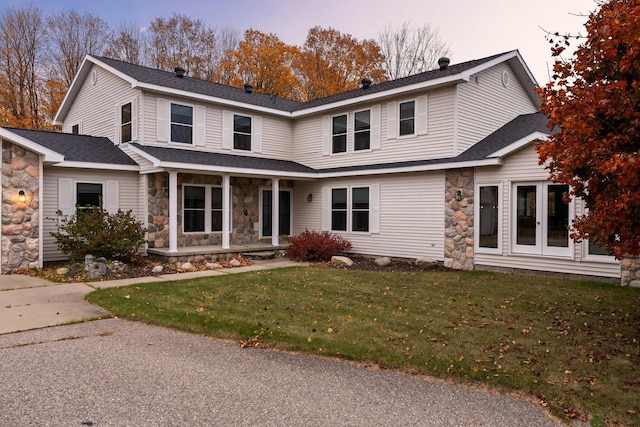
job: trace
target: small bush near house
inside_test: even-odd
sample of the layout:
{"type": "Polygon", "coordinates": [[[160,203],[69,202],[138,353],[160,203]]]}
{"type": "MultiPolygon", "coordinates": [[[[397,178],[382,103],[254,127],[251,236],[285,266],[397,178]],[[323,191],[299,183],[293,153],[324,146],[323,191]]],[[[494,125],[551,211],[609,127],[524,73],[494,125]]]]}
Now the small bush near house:
{"type": "Polygon", "coordinates": [[[56,240],[58,248],[70,257],[71,261],[80,261],[88,254],[109,259],[121,260],[126,261],[131,259],[144,242],[146,230],[141,222],[137,221],[132,215],[131,211],[124,212],[120,210],[114,214],[109,214],[104,208],[95,206],[87,206],[86,208],[78,209],[76,213],[68,217],[63,217],[59,211],[59,224],[58,231],[50,233],[56,240]]]}
{"type": "Polygon", "coordinates": [[[329,261],[331,257],[348,250],[352,247],[351,242],[341,236],[332,234],[326,231],[320,232],[305,230],[304,232],[290,239],[290,245],[287,252],[287,257],[294,260],[301,261],[329,261]]]}

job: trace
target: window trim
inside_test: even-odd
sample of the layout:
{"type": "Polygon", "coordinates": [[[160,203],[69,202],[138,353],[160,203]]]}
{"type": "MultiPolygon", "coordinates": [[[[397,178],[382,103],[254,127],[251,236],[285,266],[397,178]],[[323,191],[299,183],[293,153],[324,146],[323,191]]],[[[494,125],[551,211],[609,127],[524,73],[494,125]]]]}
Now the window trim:
{"type": "MultiPolygon", "coordinates": [[[[510,206],[511,218],[510,223],[511,227],[510,240],[510,254],[515,255],[528,255],[571,259],[575,259],[574,243],[568,234],[568,247],[558,247],[548,246],[548,206],[549,186],[562,184],[549,181],[523,181],[523,182],[511,182],[511,199],[510,206]],[[536,241],[535,245],[521,245],[517,244],[517,233],[518,219],[517,210],[518,206],[517,193],[517,189],[522,186],[531,186],[536,188],[536,241]]],[[[569,221],[575,217],[575,202],[573,199],[568,206],[568,217],[569,221]]]]}
{"type": "Polygon", "coordinates": [[[134,134],[133,130],[134,122],[134,118],[133,101],[129,101],[124,103],[119,106],[119,135],[118,135],[120,143],[126,143],[134,141],[134,134]],[[122,117],[123,109],[126,105],[130,105],[130,121],[125,123],[122,121],[122,117]],[[128,124],[130,127],[130,139],[125,141],[123,137],[123,127],[128,124]]]}
{"type": "MultiPolygon", "coordinates": [[[[264,210],[263,212],[264,192],[267,191],[273,191],[273,187],[269,186],[260,186],[259,189],[259,238],[271,238],[273,235],[263,235],[263,218],[264,210]]],[[[293,187],[280,187],[278,192],[288,192],[290,199],[291,203],[289,215],[289,220],[290,232],[293,233],[294,225],[293,223],[294,219],[293,211],[294,213],[294,198],[293,187]]],[[[282,235],[281,231],[279,234],[282,235]]]]}
{"type": "Polygon", "coordinates": [[[330,151],[331,156],[338,156],[348,154],[349,150],[349,113],[345,113],[341,114],[331,115],[330,126],[330,145],[331,143],[330,151]],[[334,120],[340,117],[345,117],[345,129],[344,133],[334,134],[334,120]],[[334,151],[334,138],[337,136],[341,136],[344,135],[345,140],[344,147],[344,151],[334,151]]]}
{"type": "Polygon", "coordinates": [[[231,140],[232,147],[232,151],[236,151],[245,153],[254,152],[254,116],[250,115],[241,114],[233,112],[231,118],[231,132],[232,142],[231,140]],[[248,118],[250,122],[250,126],[251,130],[248,134],[243,132],[239,132],[235,130],[235,125],[236,117],[241,117],[248,118]],[[248,149],[236,148],[235,143],[235,134],[249,136],[249,142],[250,148],[248,149]]]}
{"type": "Polygon", "coordinates": [[[373,150],[372,145],[372,121],[373,117],[372,108],[365,109],[359,110],[353,112],[353,133],[353,144],[352,151],[355,153],[369,152],[373,150]],[[356,114],[364,112],[368,112],[369,116],[369,121],[368,126],[366,130],[356,130],[356,114]],[[356,135],[359,133],[363,133],[367,132],[369,136],[368,148],[358,149],[356,147],[356,135]]]}
{"type": "Polygon", "coordinates": [[[400,139],[414,138],[418,135],[417,130],[417,120],[418,116],[417,111],[417,98],[411,98],[413,99],[400,100],[397,104],[397,138],[400,139]],[[401,105],[405,104],[413,102],[413,133],[401,135],[401,125],[402,119],[400,114],[401,110],[401,105]]]}
{"type": "Polygon", "coordinates": [[[168,141],[170,144],[174,144],[182,146],[195,146],[196,138],[195,132],[196,126],[196,106],[193,104],[179,102],[169,101],[168,134],[168,141]],[[172,138],[172,127],[174,124],[171,117],[172,115],[172,106],[174,105],[188,107],[190,107],[192,113],[191,117],[192,121],[191,125],[184,124],[175,122],[176,125],[187,127],[191,127],[191,142],[186,142],[174,141],[172,138]]]}
{"type": "Polygon", "coordinates": [[[474,250],[479,253],[494,254],[501,255],[503,252],[503,201],[504,196],[502,182],[491,182],[480,182],[475,184],[475,194],[477,194],[477,201],[474,202],[474,215],[477,219],[478,229],[475,235],[477,236],[475,240],[474,250]],[[480,246],[480,229],[481,225],[480,221],[481,209],[480,203],[481,187],[497,187],[497,217],[498,221],[497,230],[497,248],[493,248],[480,246]]]}
{"type": "Polygon", "coordinates": [[[78,186],[81,184],[101,185],[100,204],[98,205],[94,205],[92,206],[105,207],[106,195],[106,182],[98,180],[73,180],[73,189],[74,205],[76,210],[82,210],[86,209],[86,205],[81,207],[78,202],[78,186]]]}
{"type": "Polygon", "coordinates": [[[365,184],[363,185],[356,185],[327,187],[330,199],[328,203],[329,205],[329,228],[331,232],[341,234],[351,234],[368,235],[372,234],[372,217],[374,206],[373,208],[372,193],[372,185],[365,184]],[[368,202],[369,206],[367,210],[368,214],[368,226],[366,231],[362,230],[361,231],[353,230],[353,214],[357,211],[365,211],[361,209],[354,209],[353,202],[353,189],[367,188],[368,194],[368,202]],[[346,190],[346,209],[333,209],[333,190],[346,190]],[[333,227],[333,223],[332,219],[334,211],[346,212],[346,230],[335,230],[333,227]]]}
{"type": "MultiPolygon", "coordinates": [[[[223,230],[216,231],[212,230],[212,225],[211,216],[214,211],[220,211],[212,209],[212,188],[218,188],[223,189],[223,185],[199,184],[182,183],[181,212],[182,221],[181,226],[182,235],[213,234],[222,234],[223,230]],[[185,231],[185,222],[184,218],[185,206],[185,187],[192,187],[205,188],[204,218],[205,222],[204,231],[185,231]]],[[[229,220],[229,231],[232,231],[232,224],[231,205],[230,203],[229,220]]],[[[232,199],[232,191],[230,186],[229,198],[232,199]]],[[[222,208],[223,216],[225,211],[222,208]]],[[[224,189],[221,193],[224,194],[224,189]]]]}

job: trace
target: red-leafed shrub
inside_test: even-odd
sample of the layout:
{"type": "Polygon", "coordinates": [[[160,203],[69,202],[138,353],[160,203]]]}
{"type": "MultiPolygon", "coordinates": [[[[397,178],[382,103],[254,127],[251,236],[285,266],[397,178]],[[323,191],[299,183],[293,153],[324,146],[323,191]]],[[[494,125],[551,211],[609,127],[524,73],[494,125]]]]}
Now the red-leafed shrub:
{"type": "Polygon", "coordinates": [[[342,252],[348,251],[352,246],[351,242],[341,236],[332,234],[327,231],[320,232],[306,230],[290,239],[290,245],[287,252],[287,257],[294,260],[301,261],[329,261],[331,257],[337,255],[342,252]]]}

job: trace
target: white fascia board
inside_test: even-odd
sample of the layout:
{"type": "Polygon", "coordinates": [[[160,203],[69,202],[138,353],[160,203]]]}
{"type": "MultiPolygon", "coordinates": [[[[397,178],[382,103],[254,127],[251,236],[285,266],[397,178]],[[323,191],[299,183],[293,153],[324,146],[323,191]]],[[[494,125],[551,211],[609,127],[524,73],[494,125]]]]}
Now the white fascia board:
{"type": "Polygon", "coordinates": [[[470,74],[466,72],[454,75],[426,81],[400,87],[384,91],[378,92],[341,101],[324,104],[320,106],[298,110],[291,113],[291,117],[296,118],[319,113],[328,110],[332,110],[358,104],[385,99],[390,97],[408,94],[412,92],[445,85],[449,85],[468,82],[470,78],[470,74]]]}
{"type": "Polygon", "coordinates": [[[64,161],[64,155],[49,149],[23,137],[13,133],[6,129],[0,127],[0,138],[8,140],[38,154],[43,156],[43,162],[60,162],[64,161]]]}
{"type": "Polygon", "coordinates": [[[381,175],[401,173],[424,172],[463,168],[502,165],[502,159],[498,158],[487,159],[471,161],[443,163],[393,168],[350,171],[320,172],[317,177],[320,178],[333,178],[359,176],[376,175],[381,175]]]}
{"type": "Polygon", "coordinates": [[[160,162],[160,166],[166,169],[179,170],[188,170],[214,172],[217,173],[226,174],[254,176],[258,175],[261,176],[306,179],[313,179],[318,177],[318,173],[312,173],[294,172],[262,169],[242,168],[219,166],[203,165],[183,163],[167,162],[160,162]]]}
{"type": "Polygon", "coordinates": [[[188,91],[179,90],[145,83],[136,82],[132,87],[157,93],[187,98],[222,105],[239,109],[250,110],[284,117],[291,118],[291,113],[287,111],[269,108],[241,102],[229,100],[222,98],[200,94],[188,91]]]}
{"type": "Polygon", "coordinates": [[[535,132],[531,134],[514,142],[507,146],[495,152],[488,155],[487,158],[494,158],[503,157],[518,150],[523,147],[534,141],[539,140],[545,141],[549,136],[548,134],[541,132],[535,132]]]}
{"type": "Polygon", "coordinates": [[[57,167],[73,168],[86,169],[99,169],[103,170],[124,171],[132,171],[139,172],[139,166],[135,165],[124,165],[114,164],[94,163],[88,162],[68,161],[63,161],[51,165],[57,167]]]}

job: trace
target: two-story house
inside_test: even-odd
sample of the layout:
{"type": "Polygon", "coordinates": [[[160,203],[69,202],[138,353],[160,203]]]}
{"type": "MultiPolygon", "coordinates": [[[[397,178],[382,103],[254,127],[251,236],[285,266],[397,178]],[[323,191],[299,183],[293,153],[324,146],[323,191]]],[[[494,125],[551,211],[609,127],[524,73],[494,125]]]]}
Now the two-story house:
{"type": "Polygon", "coordinates": [[[69,216],[78,205],[102,203],[108,211],[130,210],[148,226],[147,253],[176,259],[247,250],[262,245],[280,247],[282,235],[295,235],[307,229],[341,233],[353,243],[353,253],[409,258],[427,256],[459,269],[531,270],[619,278],[619,263],[588,242],[574,244],[566,230],[572,219],[585,211],[581,200],[565,205],[561,197],[568,187],[547,181],[548,173],[538,162],[533,143],[550,135],[546,118],[537,112],[539,105],[535,81],[517,50],[451,66],[444,57],[438,69],[379,84],[364,78],[361,89],[302,103],[253,92],[248,84],[243,90],[188,77],[180,67],[170,73],[106,58],[87,56],[55,118],[63,133],[0,128],[3,143],[2,182],[2,272],[41,264],[46,261],[64,259],[50,234],[56,228],[56,211],[69,216]]]}

